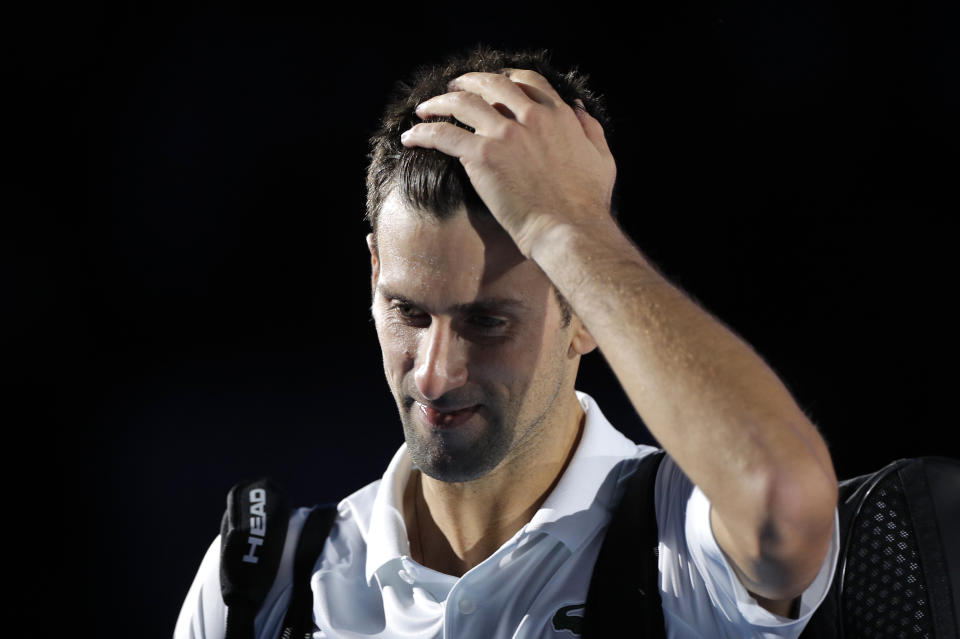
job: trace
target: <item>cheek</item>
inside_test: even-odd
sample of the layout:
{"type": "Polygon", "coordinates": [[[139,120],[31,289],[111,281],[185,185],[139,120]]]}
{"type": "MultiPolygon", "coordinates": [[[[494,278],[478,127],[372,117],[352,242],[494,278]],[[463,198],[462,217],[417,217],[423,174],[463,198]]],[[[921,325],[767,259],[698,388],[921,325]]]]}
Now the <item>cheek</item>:
{"type": "Polygon", "coordinates": [[[385,367],[389,375],[391,374],[403,373],[413,367],[416,352],[417,334],[407,326],[403,326],[385,319],[375,314],[374,319],[385,367]]]}
{"type": "Polygon", "coordinates": [[[518,377],[523,377],[526,386],[533,388],[544,386],[552,388],[556,386],[558,379],[564,376],[565,355],[567,350],[566,343],[561,339],[554,339],[554,335],[545,335],[541,333],[532,334],[519,345],[513,356],[518,377]]]}
{"type": "Polygon", "coordinates": [[[508,341],[493,343],[471,343],[469,354],[469,368],[470,376],[474,381],[493,384],[514,389],[510,392],[516,392],[518,384],[524,385],[523,381],[532,376],[537,366],[537,350],[526,341],[516,336],[508,341]]]}

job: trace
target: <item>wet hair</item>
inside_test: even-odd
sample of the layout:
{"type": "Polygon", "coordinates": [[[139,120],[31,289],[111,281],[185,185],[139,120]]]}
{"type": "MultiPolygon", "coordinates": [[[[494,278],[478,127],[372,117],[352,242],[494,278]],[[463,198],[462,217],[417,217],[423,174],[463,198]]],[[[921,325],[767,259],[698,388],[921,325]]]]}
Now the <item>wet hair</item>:
{"type": "MultiPolygon", "coordinates": [[[[380,127],[370,139],[370,151],[366,182],[366,216],[376,240],[378,216],[387,197],[395,191],[404,203],[414,209],[439,219],[450,217],[464,204],[468,210],[490,215],[471,184],[459,159],[436,150],[417,147],[405,148],[400,141],[401,134],[422,120],[415,113],[416,106],[427,99],[447,92],[448,82],[465,73],[473,71],[498,73],[507,68],[530,69],[542,74],[564,101],[572,107],[580,100],[585,110],[608,129],[609,123],[603,101],[587,87],[587,76],[574,69],[563,72],[553,67],[548,50],[506,52],[479,46],[466,54],[452,57],[438,64],[419,67],[408,82],[399,82],[385,110],[380,127]]],[[[565,327],[569,324],[572,312],[569,304],[554,287],[565,327]]],[[[446,121],[471,131],[470,127],[449,116],[430,121],[446,121]]]]}

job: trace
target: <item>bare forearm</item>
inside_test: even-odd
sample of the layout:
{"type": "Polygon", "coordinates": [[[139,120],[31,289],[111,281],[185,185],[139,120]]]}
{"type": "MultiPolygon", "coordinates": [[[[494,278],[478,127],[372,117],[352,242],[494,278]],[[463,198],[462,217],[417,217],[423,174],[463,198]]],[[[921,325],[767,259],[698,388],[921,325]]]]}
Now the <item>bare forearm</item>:
{"type": "Polygon", "coordinates": [[[535,244],[531,255],[568,300],[595,339],[634,406],[656,438],[688,475],[706,494],[735,539],[758,539],[765,532],[808,522],[794,522],[796,499],[813,501],[812,511],[832,516],[831,494],[835,494],[835,476],[824,442],[777,377],[752,348],[667,281],[612,223],[581,232],[571,227],[556,228],[535,244]],[[787,501],[790,508],[779,509],[787,501]]]}
{"type": "Polygon", "coordinates": [[[745,584],[766,599],[786,600],[816,574],[829,542],[836,495],[836,481],[824,443],[776,376],[750,347],[661,277],[611,220],[608,213],[616,168],[600,123],[583,109],[571,109],[539,73],[511,68],[502,74],[467,73],[450,84],[453,91],[422,103],[416,112],[423,118],[451,116],[475,129],[473,133],[445,122],[421,122],[403,134],[404,145],[438,149],[459,158],[479,195],[524,256],[534,259],[571,304],[603,352],[636,409],[666,450],[712,501],[711,523],[719,545],[734,561],[745,584]],[[507,117],[493,105],[505,105],[513,116],[507,117]]]}

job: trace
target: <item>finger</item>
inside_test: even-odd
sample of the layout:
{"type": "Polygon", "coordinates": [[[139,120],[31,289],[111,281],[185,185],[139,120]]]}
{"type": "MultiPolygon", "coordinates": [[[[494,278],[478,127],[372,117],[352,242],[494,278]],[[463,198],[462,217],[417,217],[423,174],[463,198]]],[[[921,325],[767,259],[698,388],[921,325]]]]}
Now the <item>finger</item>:
{"type": "Polygon", "coordinates": [[[554,105],[564,102],[561,97],[543,75],[531,70],[522,69],[504,68],[503,72],[509,79],[515,83],[519,84],[532,99],[539,103],[549,105],[554,105]]]}
{"type": "Polygon", "coordinates": [[[401,143],[407,147],[418,147],[435,149],[452,156],[462,158],[470,153],[471,149],[478,144],[481,138],[460,127],[448,122],[433,122],[431,123],[420,123],[401,134],[401,143]]]}
{"type": "Polygon", "coordinates": [[[478,134],[487,135],[503,123],[503,116],[490,104],[477,94],[462,91],[436,96],[427,100],[416,107],[416,114],[423,119],[435,116],[451,116],[461,122],[475,129],[478,134]]]}
{"type": "Polygon", "coordinates": [[[501,104],[507,108],[519,121],[523,122],[526,115],[536,104],[519,86],[504,75],[497,73],[472,72],[459,76],[447,85],[453,90],[467,91],[478,95],[491,105],[501,104]]]}
{"type": "Polygon", "coordinates": [[[610,152],[602,126],[595,118],[586,111],[581,100],[577,98],[574,110],[587,137],[596,148],[607,153],[610,152]]]}

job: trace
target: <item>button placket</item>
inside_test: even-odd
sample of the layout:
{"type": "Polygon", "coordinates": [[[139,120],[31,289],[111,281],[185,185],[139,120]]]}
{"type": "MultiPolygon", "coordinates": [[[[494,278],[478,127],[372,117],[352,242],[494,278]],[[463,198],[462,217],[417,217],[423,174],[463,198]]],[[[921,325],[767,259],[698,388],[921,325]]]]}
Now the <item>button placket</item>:
{"type": "Polygon", "coordinates": [[[462,617],[474,615],[481,606],[479,602],[486,601],[475,596],[478,593],[486,593],[491,586],[489,582],[503,558],[512,552],[527,532],[523,529],[496,552],[460,578],[450,591],[446,599],[444,636],[448,638],[458,637],[460,624],[465,621],[462,617]]]}
{"type": "Polygon", "coordinates": [[[469,598],[465,597],[461,597],[458,603],[458,609],[461,614],[465,615],[469,615],[475,612],[477,608],[475,601],[469,598]]]}

